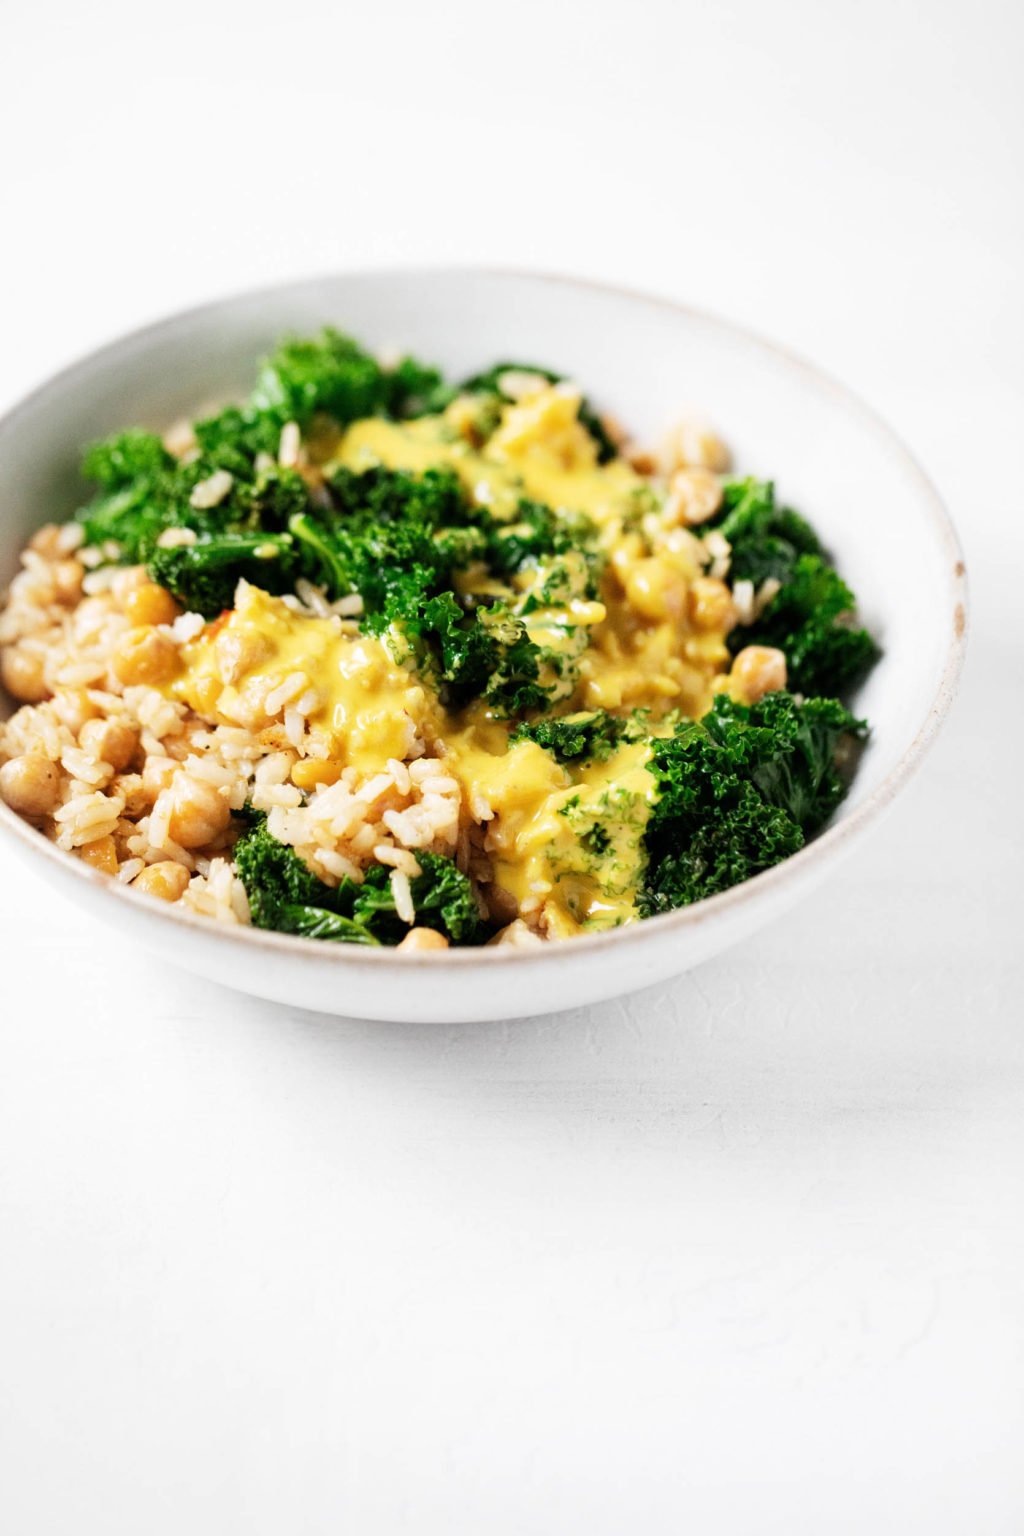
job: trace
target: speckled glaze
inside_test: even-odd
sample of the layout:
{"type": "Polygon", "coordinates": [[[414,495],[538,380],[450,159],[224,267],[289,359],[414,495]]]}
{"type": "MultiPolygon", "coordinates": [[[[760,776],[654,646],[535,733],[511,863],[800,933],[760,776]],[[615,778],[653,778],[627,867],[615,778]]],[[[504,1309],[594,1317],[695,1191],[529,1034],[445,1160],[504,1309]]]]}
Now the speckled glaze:
{"type": "Polygon", "coordinates": [[[809,365],[732,325],[670,302],[561,277],[476,270],[404,270],[332,275],[212,303],[125,337],[65,370],[0,421],[0,582],[13,576],[19,551],[38,524],[67,515],[82,497],[76,467],[82,443],[129,424],[163,427],[204,401],[245,392],[256,360],[284,332],[335,324],[374,348],[401,348],[438,362],[456,377],[508,355],[571,373],[640,437],[656,434],[688,405],[706,413],[731,445],[738,470],[774,477],[781,496],[812,519],[860,597],[863,616],[884,644],[885,656],[853,703],[874,728],[849,797],[831,826],[798,855],[741,886],[687,909],[617,930],[556,945],[400,955],[221,926],[113,884],[52,845],[0,804],[0,836],[6,849],[23,854],[57,889],[111,923],[110,947],[135,941],[212,980],[262,996],[335,1014],[429,1022],[498,1018],[547,1012],[642,988],[694,966],[787,911],[841,863],[918,767],[952,701],[962,664],[966,627],[966,583],[961,548],[938,495],[905,448],[866,406],[809,365]]]}

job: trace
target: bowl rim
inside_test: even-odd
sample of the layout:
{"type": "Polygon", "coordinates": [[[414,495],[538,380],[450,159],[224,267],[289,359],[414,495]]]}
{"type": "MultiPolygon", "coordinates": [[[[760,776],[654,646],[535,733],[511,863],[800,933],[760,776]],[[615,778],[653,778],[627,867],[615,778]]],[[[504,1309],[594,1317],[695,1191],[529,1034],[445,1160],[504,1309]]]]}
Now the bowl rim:
{"type": "Polygon", "coordinates": [[[612,929],[575,936],[570,942],[470,947],[421,952],[345,944],[334,945],[245,925],[223,924],[173,904],[161,904],[97,872],[44,837],[0,800],[0,826],[26,849],[53,861],[54,867],[127,904],[130,911],[157,915],[202,936],[339,967],[448,967],[544,965],[586,955],[613,944],[624,951],[661,934],[699,927],[778,890],[788,891],[872,826],[921,765],[954,701],[967,646],[968,587],[963,549],[947,509],[932,481],[900,436],[854,391],[802,355],[746,326],[698,306],[621,284],[526,267],[443,263],[344,268],[232,292],[174,312],[127,332],[73,360],[30,391],[0,416],[0,441],[53,389],[74,383],[77,376],[153,342],[164,333],[212,315],[227,306],[343,280],[386,278],[424,279],[484,277],[580,289],[683,316],[726,333],[784,363],[834,399],[897,457],[914,482],[946,562],[948,641],[936,687],[911,742],[875,789],[841,821],[829,825],[794,855],[727,890],[685,907],[612,929]]]}

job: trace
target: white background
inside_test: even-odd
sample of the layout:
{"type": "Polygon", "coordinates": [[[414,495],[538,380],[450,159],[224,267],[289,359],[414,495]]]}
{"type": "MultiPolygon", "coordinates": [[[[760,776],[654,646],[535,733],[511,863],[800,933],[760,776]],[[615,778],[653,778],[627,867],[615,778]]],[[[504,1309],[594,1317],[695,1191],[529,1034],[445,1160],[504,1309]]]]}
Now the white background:
{"type": "Polygon", "coordinates": [[[239,287],[337,266],[448,260],[537,265],[645,286],[729,314],[805,352],[868,396],[907,438],[946,495],[966,545],[973,595],[972,649],[960,702],[920,779],[837,884],[736,952],[663,989],[557,1018],[445,1029],[332,1021],[223,992],[131,953],[111,965],[111,940],[18,868],[0,883],[0,1525],[13,1536],[382,1533],[1013,1533],[1024,1531],[1024,990],[1020,890],[1022,470],[1024,29],[1016,0],[631,4],[549,3],[36,5],[0,6],[2,183],[0,404],[75,355],[154,315],[239,287]]]}

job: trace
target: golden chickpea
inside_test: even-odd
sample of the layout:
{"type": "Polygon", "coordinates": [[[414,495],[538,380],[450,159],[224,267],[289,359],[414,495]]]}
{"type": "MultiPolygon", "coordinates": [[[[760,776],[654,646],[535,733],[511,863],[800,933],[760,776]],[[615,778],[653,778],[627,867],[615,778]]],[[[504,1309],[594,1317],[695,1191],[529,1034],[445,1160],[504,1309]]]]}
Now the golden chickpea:
{"type": "Polygon", "coordinates": [[[91,867],[108,876],[116,875],[118,868],[118,859],[113,836],[107,835],[82,845],[77,851],[80,858],[91,867]]]}
{"type": "Polygon", "coordinates": [[[0,651],[0,680],[11,695],[22,702],[37,703],[48,697],[51,691],[45,682],[43,658],[35,653],[13,646],[0,651]]]}
{"type": "Polygon", "coordinates": [[[114,649],[112,664],[115,675],[124,686],[142,684],[154,686],[169,680],[178,665],[177,647],[169,636],[152,626],[140,626],[130,630],[119,639],[114,649]]]}
{"type": "Polygon", "coordinates": [[[155,755],[147,758],[142,769],[142,787],[148,805],[152,806],[158,795],[170,785],[179,765],[171,758],[155,755]]]}
{"type": "Polygon", "coordinates": [[[131,883],[131,888],[168,902],[178,901],[188,887],[190,877],[188,870],[182,865],[170,860],[153,863],[139,873],[131,883]]]}
{"type": "Polygon", "coordinates": [[[291,771],[291,782],[304,791],[318,786],[334,784],[341,775],[341,764],[333,761],[308,758],[296,762],[291,771]]]}
{"type": "Polygon", "coordinates": [[[401,951],[417,951],[422,952],[447,950],[449,946],[448,940],[440,933],[432,929],[421,927],[412,927],[396,947],[401,951]]]}
{"type": "Polygon", "coordinates": [[[724,473],[729,468],[730,460],[729,450],[715,432],[698,420],[684,420],[676,427],[667,446],[669,456],[679,467],[704,469],[724,473]]]}
{"type": "Polygon", "coordinates": [[[756,703],[767,694],[785,688],[787,680],[787,665],[784,653],[776,648],[753,645],[744,648],[735,656],[730,675],[739,701],[749,704],[756,703]]]}
{"type": "Polygon", "coordinates": [[[86,722],[80,733],[79,740],[83,749],[97,758],[110,764],[116,773],[126,769],[135,757],[139,746],[139,729],[127,721],[94,719],[86,722]]]}
{"type": "Polygon", "coordinates": [[[48,559],[55,558],[59,553],[59,538],[61,530],[59,525],[50,523],[38,529],[29,542],[29,548],[48,559]]]}
{"type": "Polygon", "coordinates": [[[181,609],[169,592],[155,583],[144,582],[127,593],[122,602],[122,610],[131,623],[136,626],[170,624],[180,615],[181,609]]]}
{"type": "Polygon", "coordinates": [[[680,572],[662,558],[650,557],[636,561],[626,577],[625,590],[628,600],[639,613],[650,619],[659,620],[678,614],[685,600],[685,582],[680,572]]]}
{"type": "Polygon", "coordinates": [[[89,697],[87,691],[82,688],[61,689],[54,697],[52,706],[59,719],[77,736],[86,722],[94,718],[99,714],[99,710],[89,697]]]}
{"type": "Polygon", "coordinates": [[[78,602],[82,594],[82,588],[85,570],[77,559],[62,559],[51,568],[57,600],[68,606],[72,606],[78,602]]]}
{"type": "Polygon", "coordinates": [[[248,672],[255,668],[272,653],[273,645],[269,639],[250,628],[234,628],[229,626],[219,631],[214,642],[214,648],[220,680],[225,685],[235,684],[248,672]]]}
{"type": "Polygon", "coordinates": [[[609,562],[621,588],[625,592],[627,579],[634,563],[644,556],[644,542],[636,532],[625,534],[616,543],[611,553],[609,562]]]}
{"type": "Polygon", "coordinates": [[[167,815],[169,836],[183,848],[198,848],[210,843],[227,829],[232,815],[227,801],[215,786],[182,771],[176,774],[169,786],[161,792],[154,808],[154,816],[167,815]]]}
{"type": "Polygon", "coordinates": [[[691,584],[689,596],[690,616],[695,627],[703,631],[728,632],[736,623],[736,613],[731,592],[723,581],[708,577],[699,577],[691,584]]]}
{"type": "Polygon", "coordinates": [[[722,495],[721,484],[717,475],[706,469],[695,467],[678,471],[671,478],[666,508],[666,514],[670,520],[688,526],[696,526],[706,521],[715,514],[721,505],[722,495]]]}
{"type": "Polygon", "coordinates": [[[10,808],[23,816],[34,817],[45,815],[55,807],[59,796],[60,776],[57,766],[39,753],[28,753],[11,759],[0,768],[0,795],[10,808]]]}
{"type": "Polygon", "coordinates": [[[628,443],[623,446],[623,456],[633,469],[640,475],[647,476],[655,474],[658,468],[658,457],[654,450],[643,445],[628,443]]]}
{"type": "Polygon", "coordinates": [[[202,715],[215,715],[223,689],[222,682],[215,676],[203,676],[202,674],[191,677],[192,697],[190,701],[195,709],[202,715]]]}

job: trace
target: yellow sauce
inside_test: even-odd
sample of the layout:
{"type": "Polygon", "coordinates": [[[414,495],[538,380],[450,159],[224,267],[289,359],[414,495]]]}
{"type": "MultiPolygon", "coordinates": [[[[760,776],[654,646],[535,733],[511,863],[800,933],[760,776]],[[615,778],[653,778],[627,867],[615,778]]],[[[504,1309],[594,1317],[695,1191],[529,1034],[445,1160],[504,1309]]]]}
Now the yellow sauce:
{"type": "Polygon", "coordinates": [[[310,688],[316,696],[308,717],[326,756],[370,773],[391,758],[404,759],[414,737],[429,726],[438,707],[436,701],[410,671],[396,663],[385,643],[372,637],[349,633],[337,620],[313,618],[293,611],[282,601],[242,582],[235,608],[227,620],[210,626],[184,650],[184,667],[167,690],[203,717],[219,724],[243,724],[255,730],[266,728],[279,710],[267,710],[277,690],[295,679],[291,702],[302,705],[310,688]]]}
{"type": "Polygon", "coordinates": [[[645,742],[620,748],[607,762],[564,768],[565,784],[536,798],[511,824],[504,818],[495,837],[495,882],[514,896],[522,909],[543,907],[554,936],[562,937],[583,930],[615,926],[636,916],[635,897],[643,866],[642,840],[654,793],[654,781],[647,768],[651,747],[645,742]]]}
{"type": "MultiPolygon", "coordinates": [[[[207,720],[262,730],[280,717],[280,690],[284,684],[309,719],[315,754],[367,774],[421,749],[441,757],[462,788],[466,819],[486,824],[485,850],[497,885],[528,918],[556,937],[631,920],[643,863],[642,839],[654,792],[647,742],[622,746],[606,761],[563,765],[531,740],[509,744],[512,724],[493,718],[482,704],[458,716],[446,710],[432,687],[400,660],[402,645],[359,634],[356,624],[307,616],[243,582],[235,609],[184,648],[182,671],[167,690],[207,720]]],[[[706,711],[729,663],[724,631],[699,630],[690,620],[689,586],[703,570],[691,536],[664,524],[639,533],[635,494],[645,483],[621,460],[598,465],[593,441],[578,421],[579,395],[556,386],[538,391],[503,412],[502,422],[481,448],[467,433],[459,400],[443,415],[402,423],[366,419],[347,428],[338,447],[337,462],[358,470],[377,464],[417,471],[443,465],[454,469],[476,503],[511,519],[522,495],[593,518],[607,562],[598,601],[566,591],[552,606],[538,605],[523,617],[532,639],[572,662],[558,708],[648,710],[654,724],[671,711],[697,718],[706,711]]],[[[525,601],[538,574],[527,570],[507,588],[480,566],[458,573],[459,594],[525,601]]]]}
{"type": "Polygon", "coordinates": [[[481,452],[459,431],[459,412],[453,407],[441,417],[426,417],[400,424],[373,418],[354,423],[344,434],[337,462],[356,471],[375,465],[418,472],[441,465],[455,471],[472,500],[501,517],[511,517],[523,495],[560,509],[586,513],[599,522],[622,511],[631,494],[643,486],[643,481],[622,459],[599,465],[595,442],[578,420],[579,393],[558,385],[544,390],[505,410],[502,422],[481,452]]]}

